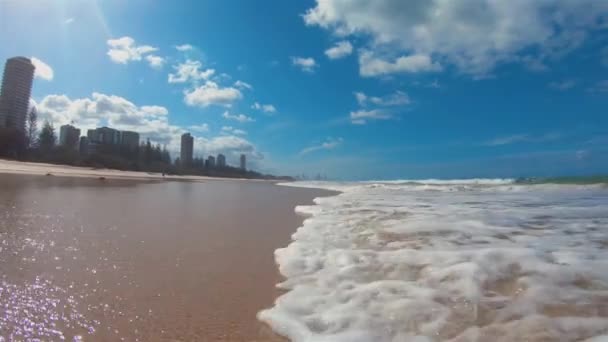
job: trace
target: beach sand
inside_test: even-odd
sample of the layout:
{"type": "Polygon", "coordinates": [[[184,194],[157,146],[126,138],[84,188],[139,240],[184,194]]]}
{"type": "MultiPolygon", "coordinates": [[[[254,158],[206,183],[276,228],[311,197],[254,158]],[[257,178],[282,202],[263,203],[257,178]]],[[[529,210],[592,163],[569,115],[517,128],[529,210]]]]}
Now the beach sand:
{"type": "Polygon", "coordinates": [[[45,175],[74,177],[93,178],[97,178],[102,177],[110,179],[145,180],[173,180],[200,181],[212,179],[221,180],[225,178],[217,178],[201,176],[190,176],[168,175],[164,176],[160,173],[115,170],[111,169],[98,169],[87,167],[81,167],[43,163],[25,162],[16,161],[12,160],[0,159],[0,173],[38,175],[45,175]]]}
{"type": "Polygon", "coordinates": [[[176,182],[141,182],[117,179],[100,180],[83,178],[30,176],[3,174],[0,178],[0,267],[3,271],[0,301],[0,337],[39,336],[44,340],[59,340],[61,335],[70,342],[77,335],[88,341],[282,341],[255,318],[257,312],[272,305],[279,292],[275,286],[281,279],[274,261],[273,250],[288,244],[291,235],[304,219],[293,212],[296,205],[312,203],[312,198],[330,194],[322,191],[278,186],[268,182],[234,181],[176,182]],[[25,329],[23,325],[35,326],[34,330],[25,329]]]}

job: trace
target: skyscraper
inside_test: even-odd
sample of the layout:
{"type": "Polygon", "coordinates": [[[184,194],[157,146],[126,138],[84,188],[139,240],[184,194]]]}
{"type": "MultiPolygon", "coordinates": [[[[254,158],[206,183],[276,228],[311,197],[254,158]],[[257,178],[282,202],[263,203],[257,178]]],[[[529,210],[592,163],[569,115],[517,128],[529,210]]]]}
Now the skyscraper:
{"type": "Polygon", "coordinates": [[[214,168],[216,165],[216,161],[214,156],[208,156],[208,157],[205,164],[207,168],[214,168]]]}
{"type": "Polygon", "coordinates": [[[28,112],[35,67],[27,57],[14,57],[8,59],[5,66],[0,94],[0,127],[12,127],[24,132],[26,119],[28,112]]]}
{"type": "Polygon", "coordinates": [[[121,145],[129,147],[130,149],[134,149],[138,147],[139,145],[140,136],[137,132],[129,131],[122,131],[121,134],[121,145]]]}
{"type": "Polygon", "coordinates": [[[59,141],[61,146],[64,146],[74,150],[78,148],[79,144],[79,141],[81,130],[71,125],[64,125],[60,127],[60,137],[59,141]]]}
{"type": "Polygon", "coordinates": [[[102,128],[90,129],[86,132],[90,143],[102,144],[115,145],[120,143],[121,139],[121,132],[115,129],[107,127],[100,127],[102,128]]]}
{"type": "Polygon", "coordinates": [[[246,156],[245,154],[241,154],[240,159],[240,169],[242,170],[246,170],[246,156]]]}
{"type": "Polygon", "coordinates": [[[221,154],[218,154],[217,159],[217,166],[221,168],[226,166],[226,159],[225,155],[221,154]]]}
{"type": "Polygon", "coordinates": [[[190,133],[184,133],[181,137],[180,161],[182,166],[189,166],[192,164],[193,152],[193,138],[190,133]]]}

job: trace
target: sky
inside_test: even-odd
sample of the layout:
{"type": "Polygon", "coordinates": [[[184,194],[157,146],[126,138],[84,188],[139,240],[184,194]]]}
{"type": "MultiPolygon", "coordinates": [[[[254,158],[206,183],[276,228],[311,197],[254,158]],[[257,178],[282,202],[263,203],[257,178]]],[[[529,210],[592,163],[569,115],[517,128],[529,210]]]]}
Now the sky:
{"type": "Polygon", "coordinates": [[[260,171],[278,174],[315,176],[319,174],[336,179],[394,179],[552,176],[608,174],[608,2],[593,0],[407,0],[198,1],[106,0],[0,0],[0,60],[19,55],[32,58],[37,70],[32,95],[42,121],[48,118],[56,127],[71,122],[83,130],[104,125],[141,132],[142,137],[166,146],[178,157],[180,134],[190,131],[195,137],[195,156],[225,153],[229,163],[236,165],[239,154],[247,153],[249,165],[260,171]]]}

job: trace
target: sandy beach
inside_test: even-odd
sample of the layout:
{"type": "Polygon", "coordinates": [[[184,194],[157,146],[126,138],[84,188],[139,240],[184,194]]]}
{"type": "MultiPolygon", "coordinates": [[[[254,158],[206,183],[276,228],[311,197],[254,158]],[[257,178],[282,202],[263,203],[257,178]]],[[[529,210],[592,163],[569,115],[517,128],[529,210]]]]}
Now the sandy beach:
{"type": "Polygon", "coordinates": [[[102,177],[110,179],[143,180],[174,180],[199,181],[212,179],[223,180],[226,178],[218,178],[199,176],[193,176],[163,175],[159,173],[129,171],[125,171],[109,169],[98,169],[87,167],[79,167],[44,163],[24,162],[16,161],[12,160],[0,159],[0,173],[38,175],[46,175],[70,177],[97,178],[102,177]]]}
{"type": "Polygon", "coordinates": [[[3,270],[0,300],[0,334],[9,340],[36,337],[46,340],[124,341],[281,341],[268,327],[256,320],[256,312],[270,306],[279,293],[274,286],[281,280],[274,262],[273,250],[288,245],[291,235],[303,220],[293,212],[295,205],[311,203],[314,197],[330,194],[322,191],[278,186],[268,182],[231,181],[179,182],[141,182],[128,179],[133,174],[107,170],[86,172],[82,169],[2,161],[0,167],[0,242],[0,266],[3,270]],[[47,177],[11,174],[17,169],[27,169],[28,173],[72,175],[104,175],[105,181],[79,177],[47,177]]]}

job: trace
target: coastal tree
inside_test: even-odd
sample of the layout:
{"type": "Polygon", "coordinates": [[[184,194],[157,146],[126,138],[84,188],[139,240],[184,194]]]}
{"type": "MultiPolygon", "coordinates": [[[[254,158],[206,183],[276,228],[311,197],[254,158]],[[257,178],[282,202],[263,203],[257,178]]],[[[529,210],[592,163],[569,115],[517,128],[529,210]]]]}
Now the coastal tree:
{"type": "Polygon", "coordinates": [[[35,148],[37,144],[37,112],[36,107],[32,107],[32,108],[28,115],[26,123],[26,139],[27,147],[31,148],[35,148]]]}
{"type": "Polygon", "coordinates": [[[49,151],[53,149],[56,143],[56,135],[54,127],[47,119],[45,121],[38,138],[39,147],[44,151],[49,151]]]}

